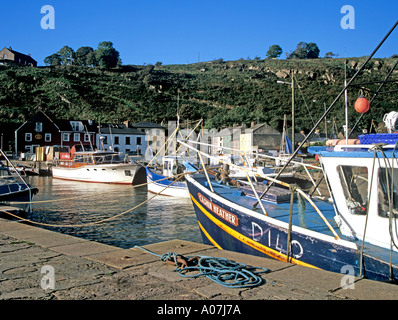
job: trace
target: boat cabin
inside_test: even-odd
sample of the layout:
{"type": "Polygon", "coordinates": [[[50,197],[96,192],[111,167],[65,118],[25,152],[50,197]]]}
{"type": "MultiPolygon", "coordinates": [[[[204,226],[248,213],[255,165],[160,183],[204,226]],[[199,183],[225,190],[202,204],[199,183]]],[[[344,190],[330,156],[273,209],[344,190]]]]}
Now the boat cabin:
{"type": "Polygon", "coordinates": [[[335,205],[336,214],[335,219],[344,235],[362,241],[364,237],[366,242],[386,248],[392,247],[398,252],[397,246],[392,245],[392,241],[398,244],[398,228],[396,221],[398,214],[398,159],[398,151],[395,145],[385,145],[380,149],[374,150],[375,145],[340,145],[332,147],[310,147],[311,152],[318,155],[322,167],[325,174],[327,183],[335,205]]]}
{"type": "Polygon", "coordinates": [[[171,177],[182,173],[186,171],[195,171],[199,169],[194,165],[193,166],[194,159],[189,159],[185,157],[169,156],[167,156],[163,158],[163,175],[169,177],[171,177]]]}
{"type": "Polygon", "coordinates": [[[69,153],[60,153],[60,159],[56,165],[63,167],[70,167],[75,168],[88,165],[113,164],[119,163],[123,163],[125,161],[120,157],[120,153],[112,151],[93,151],[91,145],[74,145],[69,153]]]}

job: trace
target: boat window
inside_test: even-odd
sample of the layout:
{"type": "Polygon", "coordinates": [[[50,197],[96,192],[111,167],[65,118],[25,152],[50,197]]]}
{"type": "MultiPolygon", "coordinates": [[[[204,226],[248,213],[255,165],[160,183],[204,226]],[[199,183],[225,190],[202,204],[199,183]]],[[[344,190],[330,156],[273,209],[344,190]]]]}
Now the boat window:
{"type": "Polygon", "coordinates": [[[76,155],[74,159],[74,162],[79,163],[85,162],[84,161],[83,155],[76,155]]]}
{"type": "Polygon", "coordinates": [[[90,155],[85,155],[84,160],[84,162],[88,164],[92,164],[93,162],[92,156],[90,155]]]}
{"type": "Polygon", "coordinates": [[[108,163],[112,163],[112,158],[114,158],[110,155],[108,155],[104,157],[104,162],[108,163]]]}
{"type": "Polygon", "coordinates": [[[346,204],[349,210],[353,214],[366,214],[366,210],[368,199],[368,171],[367,167],[353,166],[338,166],[337,168],[346,201],[346,204]]]}
{"type": "Polygon", "coordinates": [[[104,158],[101,156],[97,156],[93,158],[95,159],[94,160],[96,164],[100,164],[104,162],[104,158]]]}
{"type": "Polygon", "coordinates": [[[384,217],[389,217],[390,211],[390,201],[392,211],[395,217],[398,215],[398,190],[397,192],[398,182],[397,178],[398,176],[398,168],[380,168],[378,175],[378,212],[379,216],[384,217]]]}

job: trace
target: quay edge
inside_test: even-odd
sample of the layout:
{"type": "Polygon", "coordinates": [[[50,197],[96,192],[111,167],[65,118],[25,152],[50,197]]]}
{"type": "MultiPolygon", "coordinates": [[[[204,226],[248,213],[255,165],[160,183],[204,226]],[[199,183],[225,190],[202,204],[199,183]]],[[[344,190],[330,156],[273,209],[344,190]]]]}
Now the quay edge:
{"type": "Polygon", "coordinates": [[[221,257],[248,265],[267,268],[271,271],[260,276],[265,280],[262,285],[251,288],[227,288],[204,277],[190,279],[179,276],[174,267],[162,262],[158,257],[136,248],[124,249],[55,232],[18,221],[0,218],[0,300],[173,300],[177,301],[186,300],[366,300],[396,300],[398,296],[398,286],[391,284],[362,279],[356,279],[352,289],[342,289],[346,275],[294,265],[271,259],[257,257],[219,249],[206,245],[177,239],[142,246],[158,255],[173,252],[187,256],[198,255],[221,257]],[[54,268],[55,289],[41,287],[41,281],[46,273],[40,273],[46,265],[54,268]]]}

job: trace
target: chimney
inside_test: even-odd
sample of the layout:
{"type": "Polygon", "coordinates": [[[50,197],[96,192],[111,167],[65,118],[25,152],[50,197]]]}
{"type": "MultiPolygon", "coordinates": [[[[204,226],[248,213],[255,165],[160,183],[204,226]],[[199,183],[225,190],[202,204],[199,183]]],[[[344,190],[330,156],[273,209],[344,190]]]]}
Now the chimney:
{"type": "Polygon", "coordinates": [[[129,126],[129,120],[127,120],[123,122],[127,129],[129,126]]]}

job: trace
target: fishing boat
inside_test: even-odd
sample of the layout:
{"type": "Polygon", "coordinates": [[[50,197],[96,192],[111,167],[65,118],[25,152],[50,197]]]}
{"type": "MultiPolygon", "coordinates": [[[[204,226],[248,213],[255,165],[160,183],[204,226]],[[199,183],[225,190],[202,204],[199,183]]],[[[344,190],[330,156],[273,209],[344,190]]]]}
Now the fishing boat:
{"type": "MultiPolygon", "coordinates": [[[[271,181],[264,190],[258,190],[253,182],[248,179],[252,194],[248,193],[238,187],[219,183],[207,173],[187,176],[187,183],[204,243],[223,249],[261,256],[266,256],[308,267],[321,269],[379,281],[398,282],[398,190],[397,186],[398,164],[398,137],[397,122],[390,126],[396,131],[386,134],[361,135],[358,144],[349,143],[349,133],[344,144],[329,144],[325,147],[313,147],[308,150],[318,157],[330,194],[330,199],[317,196],[311,197],[298,187],[278,180],[278,176],[266,179],[271,181]],[[291,197],[288,201],[284,195],[278,202],[278,194],[271,189],[276,184],[289,189],[291,197]],[[274,195],[267,198],[263,196],[274,193],[274,195]]],[[[342,90],[290,158],[284,165],[286,167],[296,155],[308,138],[350,86],[355,86],[354,80],[367,64],[398,23],[398,20],[391,30],[342,90]]],[[[357,108],[357,102],[364,97],[359,97],[354,107],[362,115],[369,110],[369,105],[357,108]]],[[[387,81],[388,77],[383,81],[378,81],[378,92],[387,81]]],[[[202,152],[198,155],[212,157],[202,152]]],[[[397,62],[391,71],[397,66],[397,62]]]]}
{"type": "Polygon", "coordinates": [[[120,156],[119,152],[110,151],[92,150],[91,146],[87,145],[74,145],[69,153],[61,153],[60,158],[55,161],[52,170],[52,174],[54,178],[69,180],[88,182],[99,183],[126,184],[140,184],[146,182],[145,168],[137,163],[130,162],[126,163],[120,156]]]}
{"type": "Polygon", "coordinates": [[[14,168],[10,168],[10,171],[13,172],[18,172],[22,175],[33,176],[39,175],[39,173],[37,169],[20,164],[17,164],[15,167],[15,171],[14,168]]]}
{"type": "Polygon", "coordinates": [[[149,192],[156,193],[163,195],[176,197],[189,198],[188,190],[184,176],[181,176],[186,172],[194,172],[199,169],[187,159],[175,156],[164,156],[162,166],[146,166],[147,186],[149,192]]]}
{"type": "MultiPolygon", "coordinates": [[[[267,256],[305,266],[336,272],[343,272],[348,265],[356,276],[363,275],[370,279],[385,281],[395,280],[398,276],[398,254],[396,245],[391,245],[398,243],[396,225],[398,192],[392,178],[397,169],[389,170],[393,164],[398,168],[397,158],[398,150],[392,150],[392,145],[374,153],[369,151],[369,145],[358,145],[356,149],[340,147],[334,150],[315,147],[311,151],[318,154],[326,175],[333,201],[329,201],[316,197],[311,198],[299,189],[295,190],[271,186],[266,196],[259,201],[261,190],[255,187],[243,189],[218,183],[212,176],[203,174],[187,176],[187,183],[204,243],[223,249],[261,256],[267,256]],[[396,203],[390,211],[387,198],[396,203]],[[374,165],[374,174],[372,178],[368,177],[374,165]],[[367,195],[371,189],[373,195],[370,199],[367,195]],[[382,152],[387,162],[387,170],[384,160],[382,152]],[[372,188],[366,190],[367,184],[372,188]],[[392,192],[388,195],[389,188],[392,192]]],[[[286,183],[280,182],[285,187],[286,183]]]]}
{"type": "Polygon", "coordinates": [[[38,188],[32,188],[29,184],[22,180],[18,181],[20,176],[14,174],[10,171],[8,167],[0,166],[0,202],[28,202],[32,200],[33,196],[38,193],[38,188]]]}
{"type": "MultiPolygon", "coordinates": [[[[38,188],[32,187],[26,182],[2,150],[0,148],[0,159],[6,161],[6,165],[3,165],[2,161],[0,161],[0,206],[9,210],[14,211],[15,207],[19,213],[22,208],[24,214],[31,209],[30,205],[33,198],[38,192],[38,188]],[[9,207],[10,203],[13,203],[13,208],[9,207]],[[10,170],[11,167],[13,171],[10,170]]],[[[0,211],[4,212],[3,210],[0,211]]]]}
{"type": "MultiPolygon", "coordinates": [[[[198,170],[197,164],[197,158],[190,156],[188,150],[181,150],[182,144],[177,149],[176,140],[177,134],[181,134],[181,129],[178,121],[177,126],[155,155],[150,157],[151,159],[145,168],[146,169],[147,187],[148,191],[154,193],[169,196],[185,198],[189,198],[188,190],[185,179],[185,174],[189,172],[194,172],[198,170]],[[159,157],[160,152],[166,153],[166,149],[170,154],[159,157]],[[176,150],[170,150],[174,148],[176,150]]],[[[186,135],[187,140],[194,132],[202,122],[202,118],[186,135]]]]}

